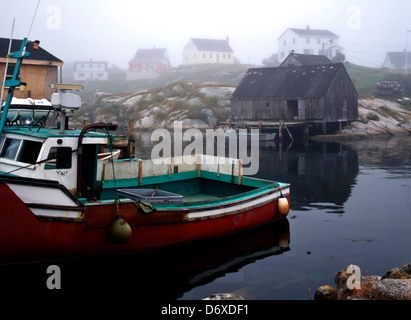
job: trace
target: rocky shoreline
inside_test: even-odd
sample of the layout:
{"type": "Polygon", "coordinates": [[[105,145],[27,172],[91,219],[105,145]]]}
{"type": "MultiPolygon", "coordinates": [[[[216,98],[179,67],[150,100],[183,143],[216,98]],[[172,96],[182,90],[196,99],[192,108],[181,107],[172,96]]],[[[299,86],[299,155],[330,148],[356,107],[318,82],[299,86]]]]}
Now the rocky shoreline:
{"type": "Polygon", "coordinates": [[[369,99],[360,99],[358,103],[359,113],[359,120],[351,123],[339,131],[334,134],[326,135],[320,135],[313,137],[316,140],[345,140],[362,139],[387,136],[407,135],[411,135],[411,112],[407,110],[399,104],[397,103],[381,99],[367,98],[369,99]]]}
{"type": "MultiPolygon", "coordinates": [[[[153,130],[161,128],[172,128],[174,121],[182,121],[184,129],[194,128],[199,129],[213,128],[221,122],[226,122],[230,117],[230,103],[232,94],[235,90],[235,86],[222,83],[211,82],[199,83],[187,81],[182,81],[169,84],[165,86],[149,90],[141,90],[125,94],[115,95],[103,92],[97,92],[91,104],[87,110],[77,116],[73,120],[81,124],[85,121],[93,122],[114,122],[126,128],[130,123],[134,130],[153,130]]],[[[358,121],[353,121],[337,132],[327,135],[318,135],[310,138],[317,140],[349,140],[369,138],[384,136],[411,135],[411,112],[398,103],[376,98],[363,98],[358,100],[358,110],[359,116],[358,121]]]]}
{"type": "Polygon", "coordinates": [[[411,300],[411,263],[399,268],[394,268],[389,270],[382,276],[373,275],[371,276],[362,276],[354,273],[359,272],[360,268],[354,265],[350,265],[335,274],[335,288],[329,285],[322,286],[317,289],[314,296],[314,300],[411,300]]]}

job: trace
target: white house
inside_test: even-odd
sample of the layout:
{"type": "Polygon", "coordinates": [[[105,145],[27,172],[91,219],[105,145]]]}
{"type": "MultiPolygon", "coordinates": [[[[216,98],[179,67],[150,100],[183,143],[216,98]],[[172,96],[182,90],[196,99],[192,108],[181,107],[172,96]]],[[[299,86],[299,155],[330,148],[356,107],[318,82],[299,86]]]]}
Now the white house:
{"type": "Polygon", "coordinates": [[[304,29],[289,28],[278,38],[279,58],[281,64],[291,52],[308,55],[323,55],[331,59],[335,57],[338,53],[342,53],[343,49],[339,44],[339,36],[327,30],[321,30],[311,29],[309,25],[304,29]]]}
{"type": "Polygon", "coordinates": [[[406,69],[406,63],[408,66],[408,70],[411,70],[411,52],[401,51],[399,52],[387,52],[386,55],[385,59],[382,65],[382,68],[384,68],[402,70],[406,69]]]}
{"type": "Polygon", "coordinates": [[[205,39],[191,38],[188,43],[184,48],[183,57],[183,65],[196,64],[219,64],[217,63],[226,64],[234,64],[234,53],[229,44],[228,39],[223,40],[205,39]]]}
{"type": "Polygon", "coordinates": [[[108,62],[104,61],[93,61],[91,58],[90,61],[82,61],[74,62],[74,66],[73,79],[75,81],[85,81],[104,80],[108,80],[108,62]]]}

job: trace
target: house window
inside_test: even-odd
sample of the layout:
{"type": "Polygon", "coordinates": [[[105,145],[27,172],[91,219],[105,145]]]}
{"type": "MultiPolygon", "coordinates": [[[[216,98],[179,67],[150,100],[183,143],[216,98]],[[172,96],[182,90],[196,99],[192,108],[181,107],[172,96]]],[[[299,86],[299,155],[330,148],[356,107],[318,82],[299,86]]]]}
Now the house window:
{"type": "Polygon", "coordinates": [[[206,58],[206,54],[204,53],[202,53],[202,57],[205,58],[206,58]]]}
{"type": "Polygon", "coordinates": [[[225,59],[225,53],[223,53],[223,59],[225,59]]]}
{"type": "Polygon", "coordinates": [[[211,59],[213,55],[211,54],[213,53],[210,53],[210,57],[211,59]]]}
{"type": "Polygon", "coordinates": [[[228,53],[228,59],[231,59],[231,55],[232,54],[228,53]]]}
{"type": "Polygon", "coordinates": [[[309,44],[310,42],[310,38],[308,36],[306,39],[306,43],[309,44]]]}
{"type": "MultiPolygon", "coordinates": [[[[6,79],[7,80],[8,80],[12,79],[15,67],[15,64],[9,64],[7,68],[6,79]]],[[[17,77],[17,79],[20,79],[20,70],[22,69],[19,69],[17,77]]]]}

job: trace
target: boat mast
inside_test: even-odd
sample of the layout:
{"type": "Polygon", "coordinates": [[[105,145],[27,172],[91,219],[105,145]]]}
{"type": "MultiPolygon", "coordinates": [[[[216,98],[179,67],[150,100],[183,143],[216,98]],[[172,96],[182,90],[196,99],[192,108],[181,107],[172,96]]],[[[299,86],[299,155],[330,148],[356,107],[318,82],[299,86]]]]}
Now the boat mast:
{"type": "MultiPolygon", "coordinates": [[[[30,57],[31,53],[26,51],[26,48],[28,41],[34,22],[40,2],[40,0],[38,0],[36,7],[27,37],[22,40],[21,46],[19,51],[14,52],[10,53],[10,50],[12,41],[12,37],[11,35],[9,47],[9,52],[7,56],[7,64],[9,58],[13,58],[17,59],[12,78],[8,80],[3,81],[3,85],[9,87],[8,93],[5,104],[3,108],[2,113],[0,120],[0,136],[1,136],[5,125],[12,98],[13,98],[15,88],[20,86],[22,92],[27,84],[17,79],[20,72],[22,61],[25,57],[30,57]]],[[[35,41],[33,46],[33,50],[37,50],[38,48],[39,41],[35,41]]],[[[14,20],[13,18],[12,35],[14,28],[14,20]]],[[[7,67],[6,65],[5,74],[4,80],[6,77],[7,67]]],[[[4,88],[2,88],[1,96],[3,96],[4,88]]]]}
{"type": "MultiPolygon", "coordinates": [[[[20,72],[20,69],[23,59],[31,55],[31,53],[26,51],[27,41],[27,37],[22,40],[21,46],[19,51],[13,52],[8,54],[8,58],[13,58],[17,59],[12,78],[5,81],[4,84],[7,87],[9,87],[7,96],[5,104],[2,111],[2,115],[0,119],[0,135],[1,135],[6,122],[7,116],[14,93],[15,88],[26,84],[17,79],[20,72]]],[[[5,74],[7,71],[5,69],[5,74]]]]}

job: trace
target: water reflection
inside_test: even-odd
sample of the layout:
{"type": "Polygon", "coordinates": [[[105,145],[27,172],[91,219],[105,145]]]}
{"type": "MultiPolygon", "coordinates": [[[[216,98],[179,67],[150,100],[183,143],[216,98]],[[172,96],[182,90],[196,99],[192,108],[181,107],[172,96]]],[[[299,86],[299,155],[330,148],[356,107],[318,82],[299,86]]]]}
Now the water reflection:
{"type": "Polygon", "coordinates": [[[290,250],[290,235],[289,222],[286,218],[275,222],[227,237],[164,250],[140,254],[119,256],[107,258],[98,258],[52,261],[18,265],[6,265],[0,266],[0,273],[8,276],[2,280],[2,289],[9,293],[32,292],[30,291],[49,293],[45,284],[47,277],[46,270],[49,265],[54,264],[60,266],[62,277],[62,287],[65,293],[75,293],[101,295],[121,293],[131,295],[136,301],[145,300],[177,299],[192,288],[206,284],[224,276],[228,273],[235,272],[246,265],[269,256],[278,255],[290,250]]]}
{"type": "Polygon", "coordinates": [[[291,184],[292,196],[291,209],[306,210],[313,207],[326,209],[331,213],[344,213],[343,209],[343,205],[349,198],[353,187],[356,183],[356,178],[359,172],[358,157],[358,153],[352,149],[339,143],[321,142],[310,141],[308,144],[299,143],[294,143],[290,146],[260,147],[260,169],[256,177],[276,180],[285,181],[291,184]]]}
{"type": "MultiPolygon", "coordinates": [[[[313,208],[324,209],[331,213],[344,214],[343,205],[351,195],[351,191],[356,182],[356,178],[359,172],[358,151],[346,145],[338,143],[309,141],[309,143],[303,143],[296,141],[287,145],[272,141],[259,141],[259,171],[254,177],[290,183],[292,192],[291,209],[306,210],[313,208]]],[[[158,142],[151,142],[151,132],[137,132],[136,137],[136,156],[145,159],[150,158],[152,148],[158,142]]]]}

